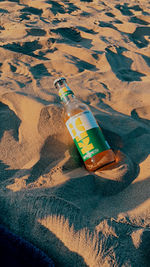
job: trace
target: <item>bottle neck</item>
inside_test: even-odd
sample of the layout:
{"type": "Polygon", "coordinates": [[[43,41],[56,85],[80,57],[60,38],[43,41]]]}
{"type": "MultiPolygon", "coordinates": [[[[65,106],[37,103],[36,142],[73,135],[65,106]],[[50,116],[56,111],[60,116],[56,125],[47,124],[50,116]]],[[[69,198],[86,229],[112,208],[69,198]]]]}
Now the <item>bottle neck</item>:
{"type": "Polygon", "coordinates": [[[74,94],[69,94],[67,95],[63,95],[65,96],[61,97],[61,99],[64,105],[65,104],[66,105],[72,101],[76,99],[74,98],[76,98],[74,94]]]}
{"type": "Polygon", "coordinates": [[[66,81],[62,80],[64,81],[60,81],[62,82],[57,84],[57,88],[59,91],[59,95],[63,103],[66,104],[75,98],[74,94],[73,92],[67,84],[66,81]]]}

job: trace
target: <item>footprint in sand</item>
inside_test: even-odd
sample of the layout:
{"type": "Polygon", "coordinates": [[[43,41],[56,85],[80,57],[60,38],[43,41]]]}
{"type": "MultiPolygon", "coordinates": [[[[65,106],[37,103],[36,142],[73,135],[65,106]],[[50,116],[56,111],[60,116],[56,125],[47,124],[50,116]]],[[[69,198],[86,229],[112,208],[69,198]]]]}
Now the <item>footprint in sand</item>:
{"type": "Polygon", "coordinates": [[[34,54],[34,50],[35,51],[38,49],[42,48],[42,45],[36,40],[33,41],[25,42],[20,43],[22,42],[14,42],[9,44],[9,43],[5,45],[2,46],[2,47],[11,51],[17,52],[20,53],[27,55],[33,56],[34,57],[38,57],[34,54]]]}
{"type": "Polygon", "coordinates": [[[26,7],[25,7],[19,11],[21,12],[25,15],[32,15],[30,14],[41,16],[43,12],[42,9],[40,9],[33,7],[28,7],[30,6],[26,7]]]}
{"type": "Polygon", "coordinates": [[[93,2],[93,0],[80,0],[80,2],[93,2]]]}
{"type": "Polygon", "coordinates": [[[121,10],[119,11],[123,14],[121,15],[128,16],[132,16],[133,14],[130,10],[130,8],[127,3],[122,4],[124,5],[118,4],[114,7],[119,10],[121,10]]]}
{"type": "Polygon", "coordinates": [[[147,125],[148,126],[150,126],[150,106],[146,106],[144,107],[140,107],[132,110],[131,115],[132,117],[141,122],[147,125]]]}
{"type": "Polygon", "coordinates": [[[61,39],[59,40],[58,38],[57,42],[63,43],[65,42],[71,44],[71,46],[77,46],[79,42],[80,46],[82,44],[83,47],[88,48],[92,47],[92,39],[84,38],[82,37],[81,32],[80,30],[74,27],[59,27],[61,28],[53,29],[50,31],[53,32],[57,34],[58,34],[64,38],[62,41],[61,39]]]}
{"type": "Polygon", "coordinates": [[[66,13],[64,6],[59,3],[54,1],[50,1],[50,3],[52,6],[50,9],[55,16],[57,13],[64,14],[66,13]]]}
{"type": "Polygon", "coordinates": [[[27,29],[27,34],[33,36],[45,36],[46,35],[46,31],[43,29],[37,28],[33,28],[31,29],[27,29]]]}
{"type": "Polygon", "coordinates": [[[106,57],[112,69],[112,70],[120,80],[125,81],[131,82],[132,81],[139,81],[142,79],[140,78],[146,75],[137,71],[132,70],[131,67],[133,60],[123,55],[124,48],[118,47],[113,51],[112,52],[111,47],[109,47],[105,49],[106,53],[106,57]]]}
{"type": "Polygon", "coordinates": [[[61,35],[63,37],[72,40],[70,41],[79,42],[82,40],[81,34],[79,30],[77,28],[73,27],[67,28],[69,27],[65,27],[63,28],[59,28],[52,30],[51,31],[61,35]]]}
{"type": "Polygon", "coordinates": [[[73,3],[70,2],[72,1],[63,1],[63,5],[59,3],[54,1],[50,1],[51,6],[50,9],[54,15],[61,13],[59,14],[65,14],[67,12],[68,14],[72,14],[71,13],[76,11],[80,9],[73,3]]]}
{"type": "Polygon", "coordinates": [[[9,13],[7,9],[0,8],[0,13],[4,14],[5,13],[9,13]]]}
{"type": "Polygon", "coordinates": [[[30,71],[35,79],[39,79],[43,76],[51,76],[51,75],[48,71],[45,65],[41,63],[42,64],[37,64],[34,66],[30,68],[30,71]]]}
{"type": "Polygon", "coordinates": [[[149,22],[146,21],[135,16],[131,17],[132,18],[128,21],[130,22],[139,24],[144,25],[149,25],[149,22]]]}
{"type": "Polygon", "coordinates": [[[116,27],[111,23],[106,22],[102,21],[100,21],[99,24],[100,27],[104,27],[111,28],[117,30],[118,30],[117,27],[116,27]]]}
{"type": "Polygon", "coordinates": [[[149,45],[150,41],[146,39],[145,40],[145,36],[149,38],[150,38],[150,27],[137,27],[135,31],[131,34],[129,34],[130,39],[136,44],[138,48],[148,47],[147,46],[149,45]]]}
{"type": "Polygon", "coordinates": [[[73,64],[77,67],[79,72],[86,71],[84,70],[89,70],[95,72],[97,70],[98,70],[95,65],[83,60],[82,60],[79,58],[75,56],[69,56],[68,58],[71,60],[72,64],[73,64]]]}
{"type": "Polygon", "coordinates": [[[33,23],[34,19],[33,20],[33,16],[37,16],[41,17],[43,12],[43,11],[44,10],[33,7],[26,7],[20,10],[21,15],[20,13],[20,19],[21,21],[25,20],[29,21],[33,23]]]}

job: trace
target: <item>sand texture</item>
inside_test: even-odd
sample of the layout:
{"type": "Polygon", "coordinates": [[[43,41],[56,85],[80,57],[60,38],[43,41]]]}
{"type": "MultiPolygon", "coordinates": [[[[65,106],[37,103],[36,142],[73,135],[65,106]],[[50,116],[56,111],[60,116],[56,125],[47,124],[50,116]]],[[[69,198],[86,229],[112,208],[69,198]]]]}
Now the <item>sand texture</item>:
{"type": "Polygon", "coordinates": [[[0,223],[16,234],[31,242],[50,256],[58,267],[145,267],[150,265],[150,1],[146,0],[114,1],[85,0],[57,1],[20,0],[16,1],[0,1],[0,223]],[[57,91],[53,85],[54,80],[61,76],[66,77],[69,85],[80,100],[89,105],[103,131],[105,136],[116,155],[116,163],[93,173],[86,171],[63,121],[64,115],[64,110],[57,91]]]}

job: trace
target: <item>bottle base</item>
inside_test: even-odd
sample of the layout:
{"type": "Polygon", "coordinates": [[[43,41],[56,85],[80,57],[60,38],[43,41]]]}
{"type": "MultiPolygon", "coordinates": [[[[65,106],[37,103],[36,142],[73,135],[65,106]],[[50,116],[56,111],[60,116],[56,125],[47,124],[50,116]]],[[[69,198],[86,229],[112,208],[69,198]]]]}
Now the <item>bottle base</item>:
{"type": "Polygon", "coordinates": [[[88,171],[94,171],[102,167],[115,161],[115,156],[114,152],[110,149],[108,150],[107,150],[97,154],[91,158],[87,160],[84,162],[85,166],[88,171]]]}

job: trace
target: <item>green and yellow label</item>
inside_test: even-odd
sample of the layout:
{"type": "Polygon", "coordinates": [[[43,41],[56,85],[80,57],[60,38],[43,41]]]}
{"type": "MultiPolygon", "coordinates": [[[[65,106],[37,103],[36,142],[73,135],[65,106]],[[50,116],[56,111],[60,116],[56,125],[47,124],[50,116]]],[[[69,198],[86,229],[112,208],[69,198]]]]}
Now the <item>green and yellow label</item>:
{"type": "Polygon", "coordinates": [[[59,90],[59,95],[62,100],[63,100],[64,97],[70,94],[74,95],[73,91],[67,86],[65,86],[59,90]]]}
{"type": "Polygon", "coordinates": [[[102,133],[102,132],[97,123],[95,119],[90,111],[87,111],[77,114],[69,119],[66,123],[66,125],[78,149],[80,154],[84,161],[85,161],[95,155],[103,151],[110,149],[110,148],[102,133]]]}

